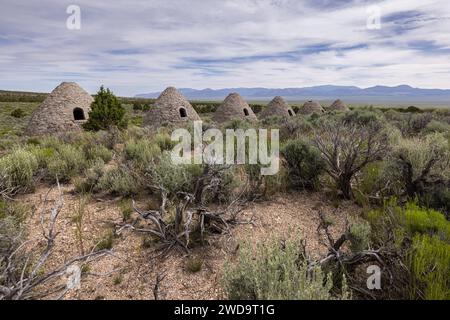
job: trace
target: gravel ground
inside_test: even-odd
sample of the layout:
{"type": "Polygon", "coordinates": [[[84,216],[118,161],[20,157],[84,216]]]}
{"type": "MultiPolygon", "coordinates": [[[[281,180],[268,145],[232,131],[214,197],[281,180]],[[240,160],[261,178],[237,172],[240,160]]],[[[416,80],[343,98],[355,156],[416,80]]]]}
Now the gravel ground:
{"type": "MultiPolygon", "coordinates": [[[[191,255],[203,261],[202,269],[194,274],[186,269],[187,257],[183,252],[172,251],[167,258],[155,258],[154,249],[143,247],[143,236],[126,230],[114,239],[112,250],[114,254],[90,263],[82,278],[80,289],[70,291],[65,299],[154,299],[153,291],[158,275],[165,276],[159,285],[158,294],[160,299],[223,299],[219,283],[223,263],[234,256],[240,242],[246,241],[254,244],[276,238],[290,239],[300,237],[305,239],[308,252],[312,257],[317,258],[327,253],[323,237],[318,235],[317,229],[319,224],[318,210],[322,210],[326,217],[334,223],[330,230],[336,239],[344,229],[346,215],[358,214],[359,208],[348,202],[342,202],[337,210],[323,193],[309,193],[297,192],[277,195],[270,200],[252,204],[242,212],[242,218],[253,223],[238,225],[232,229],[231,234],[212,237],[212,244],[205,248],[193,248],[191,255]]],[[[73,186],[62,186],[64,197],[64,206],[59,218],[58,229],[59,233],[54,252],[45,267],[48,270],[83,252],[87,252],[112,229],[114,225],[122,222],[122,214],[118,204],[119,200],[111,198],[101,199],[90,199],[85,208],[81,225],[82,233],[82,245],[77,234],[78,229],[75,221],[80,204],[79,197],[73,193],[73,186]]],[[[30,249],[36,251],[44,247],[39,213],[48,190],[47,186],[40,186],[34,194],[21,196],[18,200],[29,205],[35,213],[29,217],[28,230],[31,242],[30,249]]],[[[59,194],[56,189],[49,193],[47,207],[50,207],[59,194]]],[[[59,282],[64,283],[66,277],[62,277],[59,282]]]]}

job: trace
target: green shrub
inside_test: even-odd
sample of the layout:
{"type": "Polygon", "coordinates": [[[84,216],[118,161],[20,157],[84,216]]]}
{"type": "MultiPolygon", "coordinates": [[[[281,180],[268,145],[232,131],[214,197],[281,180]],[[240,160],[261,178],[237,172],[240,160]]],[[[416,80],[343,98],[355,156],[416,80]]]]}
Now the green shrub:
{"type": "Polygon", "coordinates": [[[142,103],[138,102],[134,102],[133,105],[133,110],[136,111],[142,111],[143,107],[142,108],[142,103]]]}
{"type": "MultiPolygon", "coordinates": [[[[14,222],[14,223],[19,224],[25,221],[28,216],[29,211],[30,211],[28,207],[25,205],[21,203],[7,200],[0,198],[0,220],[5,219],[9,217],[13,218],[14,222]]],[[[0,234],[1,236],[1,231],[0,234]]]]}
{"type": "Polygon", "coordinates": [[[33,177],[39,167],[39,163],[34,154],[24,149],[15,149],[9,154],[0,158],[0,177],[2,177],[7,188],[20,189],[24,192],[33,186],[33,177]]]}
{"type": "Polygon", "coordinates": [[[98,187],[97,185],[104,173],[105,164],[103,160],[99,158],[95,159],[97,160],[92,160],[88,163],[88,167],[85,171],[85,176],[74,180],[73,182],[75,187],[75,191],[79,193],[89,193],[98,191],[98,187]]]}
{"type": "Polygon", "coordinates": [[[98,131],[87,131],[75,133],[70,134],[70,136],[66,137],[66,141],[74,145],[81,147],[83,150],[88,151],[90,148],[98,146],[104,146],[108,148],[108,149],[112,149],[112,147],[107,147],[111,145],[111,132],[103,130],[98,131]]]}
{"type": "Polygon", "coordinates": [[[114,241],[114,230],[111,229],[104,233],[104,234],[97,242],[95,248],[96,251],[107,250],[111,249],[113,245],[114,241]]]}
{"type": "Polygon", "coordinates": [[[37,146],[41,144],[40,140],[38,138],[34,137],[31,137],[27,139],[26,143],[30,145],[37,146]]]}
{"type": "MultiPolygon", "coordinates": [[[[411,276],[406,279],[401,273],[393,276],[403,278],[403,281],[408,281],[409,296],[404,298],[421,299],[450,299],[450,282],[448,276],[450,272],[450,224],[441,213],[430,209],[421,207],[415,202],[408,202],[404,208],[397,205],[395,200],[391,200],[383,210],[374,210],[369,213],[368,218],[371,224],[375,241],[379,241],[382,246],[388,248],[394,244],[395,254],[400,257],[403,264],[409,269],[411,276]]],[[[399,272],[404,273],[403,267],[399,272]]],[[[400,282],[404,286],[404,282],[400,282]]]]}
{"type": "Polygon", "coordinates": [[[262,120],[262,124],[266,127],[276,127],[283,123],[285,120],[285,118],[280,116],[271,116],[267,117],[262,120]]]}
{"type": "Polygon", "coordinates": [[[23,109],[19,108],[17,108],[13,110],[10,114],[12,117],[17,118],[22,118],[26,116],[25,110],[24,112],[23,109]]]}
{"type": "Polygon", "coordinates": [[[112,151],[102,145],[98,145],[96,146],[92,146],[90,147],[85,151],[87,160],[92,160],[101,159],[106,163],[107,163],[112,159],[113,155],[112,151]]]}
{"type": "MultiPolygon", "coordinates": [[[[380,111],[374,110],[361,109],[357,109],[347,112],[342,115],[344,123],[350,123],[360,125],[360,126],[371,125],[381,126],[382,119],[382,115],[380,111]]],[[[335,115],[338,116],[340,115],[335,115]]]]}
{"type": "Polygon", "coordinates": [[[396,195],[405,193],[412,198],[420,196],[424,193],[424,188],[430,186],[433,180],[446,179],[450,179],[450,171],[448,168],[450,157],[449,142],[440,134],[431,134],[421,138],[403,139],[397,144],[388,158],[383,174],[385,179],[391,187],[391,193],[396,195]]]}
{"type": "Polygon", "coordinates": [[[125,196],[126,197],[135,195],[139,193],[140,185],[139,180],[127,169],[121,166],[120,168],[107,171],[104,174],[100,179],[97,185],[96,189],[105,192],[115,195],[125,196]]]}
{"type": "Polygon", "coordinates": [[[37,147],[32,147],[27,149],[36,157],[36,158],[41,169],[45,169],[50,160],[54,157],[57,151],[54,149],[50,147],[43,147],[39,146],[37,147]]]}
{"type": "Polygon", "coordinates": [[[392,112],[388,114],[387,113],[387,117],[390,122],[400,129],[400,130],[405,137],[417,135],[421,133],[422,131],[426,131],[426,129],[431,122],[433,118],[432,114],[428,112],[424,113],[404,113],[392,112]]]}
{"type": "MultiPolygon", "coordinates": [[[[256,164],[252,165],[248,164],[244,166],[245,170],[248,179],[247,198],[251,200],[261,197],[270,197],[270,196],[280,192],[285,191],[290,187],[290,179],[288,171],[285,167],[280,165],[279,170],[276,174],[272,175],[261,175],[261,168],[267,167],[260,164],[256,164]]],[[[233,185],[229,185],[230,195],[232,195],[232,190],[238,186],[240,182],[238,177],[234,177],[235,174],[233,173],[233,185]]]]}
{"type": "Polygon", "coordinates": [[[359,205],[363,206],[367,206],[370,204],[369,197],[377,195],[383,187],[383,182],[382,175],[384,163],[382,162],[376,162],[368,164],[362,171],[360,175],[357,180],[357,188],[354,192],[355,199],[359,205]]]}
{"type": "Polygon", "coordinates": [[[425,134],[432,133],[446,133],[450,131],[450,124],[443,122],[435,120],[433,120],[429,122],[425,128],[424,131],[425,134]]]}
{"type": "Polygon", "coordinates": [[[289,175],[288,171],[285,167],[280,165],[279,171],[277,174],[273,175],[264,176],[264,196],[270,196],[280,192],[283,192],[287,190],[289,186],[289,175]]]}
{"type": "Polygon", "coordinates": [[[450,273],[450,221],[446,220],[442,214],[436,211],[420,207],[414,203],[408,203],[404,211],[404,221],[406,229],[413,238],[412,244],[408,254],[411,271],[414,277],[413,282],[414,287],[413,294],[416,295],[417,289],[424,292],[424,298],[432,300],[446,300],[450,299],[450,280],[448,276],[450,273]]]}
{"type": "MultiPolygon", "coordinates": [[[[266,244],[259,244],[255,253],[248,245],[241,247],[237,261],[234,265],[229,261],[225,266],[222,281],[222,285],[227,298],[233,300],[328,300],[333,298],[330,292],[333,286],[331,275],[326,276],[318,266],[309,271],[306,261],[299,255],[298,244],[289,242],[282,248],[278,241],[271,241],[266,244]]],[[[342,297],[347,297],[346,292],[342,297]]]]}
{"type": "Polygon", "coordinates": [[[158,145],[161,151],[170,151],[172,150],[176,143],[171,140],[171,136],[169,134],[165,133],[159,133],[153,138],[154,142],[158,145]]]}
{"type": "Polygon", "coordinates": [[[76,175],[81,173],[85,168],[87,163],[84,154],[80,148],[75,147],[71,145],[63,144],[57,149],[57,153],[52,156],[49,160],[47,168],[49,175],[53,180],[57,178],[61,181],[66,182],[76,175]]]}
{"type": "Polygon", "coordinates": [[[224,128],[227,129],[235,129],[233,130],[241,129],[245,130],[251,128],[252,126],[249,121],[240,119],[232,119],[224,124],[224,128]]]}
{"type": "MultiPolygon", "coordinates": [[[[9,259],[12,252],[14,252],[10,250],[19,244],[24,238],[23,228],[20,221],[17,220],[15,216],[7,213],[7,204],[1,202],[0,199],[0,272],[2,275],[6,265],[3,263],[7,263],[8,259],[9,259]]],[[[21,265],[17,266],[19,270],[23,270],[21,265]]],[[[20,272],[16,270],[17,272],[17,276],[20,277],[20,272]]],[[[3,285],[2,280],[0,277],[0,285],[3,285]]]]}
{"type": "Polygon", "coordinates": [[[149,167],[155,157],[160,155],[161,151],[157,144],[153,143],[146,139],[142,139],[136,140],[134,139],[127,142],[124,149],[125,158],[128,160],[132,160],[140,169],[145,169],[149,167]]]}
{"type": "Polygon", "coordinates": [[[144,138],[148,138],[152,134],[149,130],[151,129],[146,128],[142,128],[134,125],[130,125],[127,129],[127,130],[123,132],[124,137],[124,141],[126,142],[130,140],[139,140],[144,138]]]}
{"type": "Polygon", "coordinates": [[[121,274],[114,276],[113,280],[113,284],[116,285],[118,285],[122,283],[123,281],[123,275],[121,274]]]}
{"type": "Polygon", "coordinates": [[[423,195],[420,200],[422,204],[426,205],[428,207],[433,208],[446,214],[448,220],[450,220],[450,183],[446,185],[442,183],[437,183],[433,185],[426,188],[423,195]]]}
{"type": "Polygon", "coordinates": [[[264,107],[263,105],[259,104],[250,104],[250,106],[253,112],[256,114],[260,113],[264,107]]]}
{"type": "Polygon", "coordinates": [[[28,260],[23,259],[23,250],[20,250],[20,246],[28,239],[27,229],[23,227],[27,217],[27,213],[31,211],[31,210],[22,204],[14,201],[9,201],[3,200],[0,196],[0,275],[0,286],[8,286],[8,279],[19,279],[23,275],[22,271],[27,265],[28,260]],[[7,264],[10,264],[9,272],[7,275],[5,271],[7,264]]]}
{"type": "Polygon", "coordinates": [[[371,227],[368,221],[362,219],[358,219],[353,218],[350,221],[348,233],[347,235],[350,241],[350,249],[355,253],[363,251],[368,249],[370,242],[371,231],[371,227]]]}
{"type": "Polygon", "coordinates": [[[130,218],[133,212],[132,203],[131,199],[127,198],[123,199],[122,199],[119,204],[119,207],[121,211],[123,219],[123,221],[128,221],[130,218]]]}
{"type": "Polygon", "coordinates": [[[201,271],[203,264],[203,259],[196,257],[190,256],[189,258],[188,256],[186,263],[186,270],[192,273],[196,273],[200,271],[201,271]]]}
{"type": "Polygon", "coordinates": [[[40,139],[40,141],[39,145],[43,148],[50,148],[56,150],[64,143],[60,138],[53,136],[45,136],[40,139]]]}
{"type": "Polygon", "coordinates": [[[101,86],[95,97],[94,101],[91,105],[91,110],[89,113],[89,120],[83,125],[86,130],[96,131],[101,130],[107,130],[112,127],[116,127],[121,129],[126,128],[127,124],[125,116],[126,111],[114,94],[108,89],[105,90],[103,86],[101,86]]]}
{"type": "Polygon", "coordinates": [[[280,128],[280,140],[283,141],[300,138],[307,136],[312,132],[312,127],[311,123],[304,118],[300,116],[295,116],[297,117],[292,117],[288,119],[283,122],[280,128]]]}
{"type": "Polygon", "coordinates": [[[319,177],[324,171],[325,165],[318,151],[309,143],[303,140],[298,139],[288,141],[281,150],[281,153],[287,164],[288,172],[288,176],[292,187],[299,189],[316,189],[319,183],[319,177]]]}
{"type": "MultiPolygon", "coordinates": [[[[210,178],[211,181],[205,181],[207,184],[210,183],[210,186],[203,195],[204,202],[229,203],[235,194],[234,191],[238,187],[239,183],[236,176],[235,168],[232,166],[230,167],[221,167],[222,170],[214,177],[210,178]]],[[[198,180],[200,169],[198,166],[192,166],[186,169],[191,170],[193,185],[198,180]]]]}
{"type": "Polygon", "coordinates": [[[406,230],[412,235],[415,235],[416,233],[432,235],[436,235],[445,240],[450,241],[450,222],[446,220],[443,214],[437,211],[430,209],[419,207],[415,202],[409,202],[401,213],[406,230]]]}
{"type": "MultiPolygon", "coordinates": [[[[412,273],[416,281],[414,285],[419,288],[424,287],[423,292],[425,300],[450,300],[450,244],[441,240],[437,236],[420,235],[414,236],[412,247],[409,256],[409,260],[412,273]]],[[[416,298],[414,294],[412,298],[416,298]]]]}
{"type": "Polygon", "coordinates": [[[173,164],[169,153],[165,152],[157,163],[153,163],[149,168],[146,174],[150,177],[149,185],[160,186],[164,188],[171,196],[175,196],[179,192],[193,192],[195,187],[196,178],[200,176],[202,172],[202,167],[199,165],[183,165],[173,164]]]}
{"type": "Polygon", "coordinates": [[[144,117],[139,115],[138,116],[134,116],[130,117],[128,121],[129,121],[129,125],[138,126],[138,127],[143,125],[144,117]]]}

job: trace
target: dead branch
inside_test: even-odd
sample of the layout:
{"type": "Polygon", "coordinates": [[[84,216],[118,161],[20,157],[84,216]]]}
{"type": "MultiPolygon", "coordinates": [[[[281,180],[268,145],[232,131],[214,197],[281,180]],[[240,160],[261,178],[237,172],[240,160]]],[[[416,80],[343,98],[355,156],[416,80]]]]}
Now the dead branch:
{"type": "Polygon", "coordinates": [[[0,288],[0,300],[13,300],[34,299],[43,298],[49,295],[58,294],[58,298],[62,298],[69,290],[67,286],[53,286],[47,291],[43,291],[39,292],[36,288],[64,274],[70,266],[80,262],[88,263],[110,253],[109,250],[93,251],[88,254],[72,258],[65,263],[53,269],[42,274],[42,270],[54,250],[56,239],[59,233],[56,231],[57,221],[59,215],[64,204],[62,192],[58,181],[57,186],[59,194],[56,202],[50,210],[49,215],[48,222],[45,224],[46,207],[48,200],[48,196],[50,189],[45,198],[40,218],[43,231],[43,236],[47,242],[45,248],[39,255],[35,263],[29,263],[34,260],[34,252],[27,251],[26,247],[29,241],[24,241],[16,243],[12,243],[10,253],[7,257],[2,257],[2,262],[5,261],[6,266],[0,275],[0,279],[3,284],[0,288]]]}
{"type": "Polygon", "coordinates": [[[163,272],[159,272],[157,275],[153,289],[154,300],[158,300],[159,298],[160,287],[162,282],[165,278],[167,274],[166,274],[164,270],[163,272]]]}
{"type": "Polygon", "coordinates": [[[240,192],[234,200],[222,211],[217,211],[211,210],[204,205],[206,193],[220,185],[220,174],[227,168],[223,166],[210,166],[206,165],[200,178],[198,179],[193,193],[179,192],[176,195],[178,200],[173,221],[166,220],[165,214],[167,201],[167,192],[164,192],[164,187],[153,187],[160,190],[161,198],[161,204],[158,210],[152,210],[144,211],[136,207],[136,203],[132,201],[133,210],[138,214],[138,220],[132,224],[119,225],[116,231],[119,235],[124,229],[129,229],[136,232],[149,234],[157,239],[159,247],[163,255],[167,253],[174,248],[178,248],[187,253],[192,241],[192,234],[195,233],[196,229],[200,231],[200,241],[204,245],[206,233],[226,233],[230,230],[230,225],[236,224],[253,223],[253,221],[240,221],[237,217],[242,210],[246,202],[243,198],[244,191],[240,192]],[[146,223],[146,227],[136,227],[139,220],[146,223]]]}

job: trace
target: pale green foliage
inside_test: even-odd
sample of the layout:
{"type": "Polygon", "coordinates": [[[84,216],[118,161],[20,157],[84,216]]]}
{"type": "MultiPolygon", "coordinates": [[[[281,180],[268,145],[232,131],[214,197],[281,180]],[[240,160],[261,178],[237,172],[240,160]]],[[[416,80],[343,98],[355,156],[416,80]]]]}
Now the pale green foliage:
{"type": "Polygon", "coordinates": [[[132,201],[132,200],[128,198],[125,198],[121,200],[119,204],[119,207],[121,211],[123,219],[123,221],[125,221],[129,220],[133,212],[132,201]]]}
{"type": "Polygon", "coordinates": [[[85,193],[98,191],[97,185],[104,173],[104,169],[105,165],[104,161],[100,158],[98,158],[95,160],[89,161],[88,166],[84,173],[84,177],[82,178],[74,179],[75,190],[80,193],[85,193]]]}
{"type": "Polygon", "coordinates": [[[357,189],[354,192],[357,203],[363,206],[367,206],[370,204],[369,200],[369,196],[376,196],[377,194],[383,186],[382,171],[383,173],[384,162],[379,161],[369,164],[362,170],[358,179],[357,189]]]}
{"type": "Polygon", "coordinates": [[[86,152],[86,158],[89,160],[93,160],[100,159],[107,163],[112,159],[113,154],[111,150],[102,145],[95,145],[97,146],[92,146],[86,149],[85,154],[86,152]]]}
{"type": "Polygon", "coordinates": [[[76,175],[81,173],[86,166],[86,160],[84,154],[81,149],[67,144],[63,144],[57,149],[57,153],[49,160],[48,165],[48,171],[51,178],[54,179],[58,178],[61,181],[67,181],[76,175]]]}
{"type": "Polygon", "coordinates": [[[149,185],[163,188],[172,195],[176,195],[176,193],[182,191],[187,192],[191,192],[194,190],[195,186],[196,177],[199,177],[202,171],[202,167],[199,165],[185,165],[173,164],[169,153],[165,152],[157,162],[150,165],[148,172],[147,172],[150,179],[149,185]]]}
{"type": "Polygon", "coordinates": [[[54,136],[46,136],[40,139],[40,144],[42,147],[56,149],[63,144],[63,141],[62,141],[58,138],[54,136]]]}
{"type": "Polygon", "coordinates": [[[165,133],[159,133],[154,136],[153,140],[159,147],[161,151],[168,151],[172,150],[175,145],[175,143],[171,140],[171,136],[169,134],[165,133]]]}
{"type": "Polygon", "coordinates": [[[320,175],[324,172],[325,167],[325,163],[322,159],[318,150],[311,145],[308,141],[300,139],[290,140],[282,147],[281,153],[287,163],[288,175],[292,187],[303,189],[315,189],[318,187],[320,175]]]}
{"type": "Polygon", "coordinates": [[[186,263],[186,268],[189,272],[194,273],[201,271],[202,267],[204,262],[202,258],[195,256],[191,256],[187,258],[186,263]]]}
{"type": "Polygon", "coordinates": [[[450,124],[435,120],[432,120],[426,127],[424,131],[426,133],[446,133],[450,132],[450,124]]]}
{"type": "Polygon", "coordinates": [[[127,196],[131,196],[139,193],[140,185],[137,179],[125,168],[121,167],[119,168],[106,171],[99,181],[96,188],[99,190],[116,195],[127,196]]]}
{"type": "MultiPolygon", "coordinates": [[[[14,263],[16,268],[9,269],[15,274],[8,276],[15,276],[20,279],[25,260],[20,261],[21,253],[22,252],[16,251],[25,240],[27,238],[27,234],[23,227],[23,222],[27,219],[27,214],[30,210],[25,206],[17,202],[3,200],[0,196],[0,275],[5,275],[3,272],[8,263],[14,263]],[[14,255],[11,253],[15,252],[14,255]]],[[[0,276],[0,286],[6,286],[9,284],[4,282],[7,277],[5,278],[0,276]]]]}
{"type": "Polygon", "coordinates": [[[55,155],[56,151],[55,149],[51,147],[37,146],[29,146],[27,149],[35,156],[38,162],[39,166],[39,168],[46,168],[48,163],[51,158],[55,155]]]}
{"type": "Polygon", "coordinates": [[[6,188],[21,189],[27,189],[33,186],[33,177],[37,170],[39,165],[38,161],[33,153],[21,148],[14,150],[9,154],[0,158],[0,176],[6,188]]]}
{"type": "Polygon", "coordinates": [[[132,125],[130,125],[127,129],[126,131],[123,131],[123,135],[125,140],[140,139],[150,135],[150,132],[148,128],[144,128],[132,125]]]}
{"type": "MultiPolygon", "coordinates": [[[[408,278],[410,282],[409,291],[410,298],[416,299],[420,298],[429,299],[450,299],[450,280],[448,276],[450,272],[450,224],[440,212],[434,210],[421,207],[414,202],[408,202],[404,208],[397,205],[395,201],[391,201],[384,210],[375,210],[370,212],[368,216],[376,240],[381,240],[384,246],[389,247],[389,241],[394,241],[397,253],[403,255],[402,261],[408,268],[411,274],[408,278]]],[[[397,277],[403,277],[400,273],[397,277]]]]}
{"type": "Polygon", "coordinates": [[[437,211],[431,209],[421,208],[415,203],[412,202],[407,204],[404,210],[400,211],[399,214],[401,217],[401,221],[405,226],[407,231],[412,235],[417,233],[424,234],[436,234],[442,239],[446,240],[450,242],[450,222],[447,221],[443,214],[437,211]]]}
{"type": "Polygon", "coordinates": [[[126,143],[124,151],[126,159],[131,160],[135,163],[135,165],[142,169],[146,169],[152,163],[153,159],[161,154],[161,151],[158,145],[154,143],[147,139],[132,139],[126,143]]]}
{"type": "Polygon", "coordinates": [[[428,300],[450,300],[450,244],[443,241],[435,236],[431,237],[427,235],[418,235],[414,237],[410,257],[411,271],[417,280],[425,284],[424,294],[424,298],[428,300]]]}
{"type": "MultiPolygon", "coordinates": [[[[222,280],[223,288],[228,299],[283,300],[328,300],[334,297],[329,293],[333,286],[331,275],[326,276],[318,266],[314,267],[308,271],[308,266],[306,262],[299,253],[299,248],[295,242],[288,242],[283,248],[278,241],[269,241],[268,243],[258,245],[256,252],[247,245],[241,247],[238,259],[235,264],[228,262],[225,267],[222,280]]],[[[343,297],[349,297],[345,293],[343,297]]]]}
{"type": "Polygon", "coordinates": [[[348,233],[347,235],[350,241],[350,249],[356,253],[368,249],[370,242],[371,231],[371,227],[368,221],[362,219],[352,218],[350,220],[348,233]]]}
{"type": "Polygon", "coordinates": [[[385,195],[406,195],[411,199],[418,197],[420,203],[441,210],[448,211],[450,207],[448,200],[450,196],[449,182],[450,178],[450,140],[442,134],[437,133],[433,133],[425,136],[406,139],[401,139],[386,160],[381,178],[385,187],[385,195]]]}
{"type": "Polygon", "coordinates": [[[450,163],[450,155],[448,142],[442,134],[431,134],[421,138],[402,139],[394,148],[390,158],[390,166],[387,166],[387,174],[392,176],[401,180],[402,171],[399,167],[399,159],[403,158],[412,165],[413,174],[412,177],[413,180],[417,179],[422,173],[425,168],[430,161],[433,161],[429,174],[442,176],[440,175],[450,176],[450,170],[448,170],[450,163]]]}
{"type": "Polygon", "coordinates": [[[289,139],[303,138],[309,135],[312,131],[312,127],[311,123],[306,120],[303,117],[297,116],[296,117],[292,117],[286,120],[284,120],[280,128],[280,139],[283,141],[289,139]]]}

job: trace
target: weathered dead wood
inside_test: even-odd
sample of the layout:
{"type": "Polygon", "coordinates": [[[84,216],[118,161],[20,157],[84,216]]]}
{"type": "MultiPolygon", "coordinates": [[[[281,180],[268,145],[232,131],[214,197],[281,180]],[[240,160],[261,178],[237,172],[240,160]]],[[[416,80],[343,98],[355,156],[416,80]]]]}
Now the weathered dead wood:
{"type": "Polygon", "coordinates": [[[38,256],[37,260],[35,260],[35,252],[25,250],[30,241],[24,241],[12,242],[9,255],[2,257],[0,263],[6,266],[0,275],[0,281],[4,284],[0,286],[0,300],[12,300],[35,299],[45,298],[50,295],[58,295],[58,299],[62,299],[70,289],[66,286],[57,285],[51,287],[45,291],[35,290],[40,286],[49,282],[65,274],[68,268],[73,265],[79,263],[89,263],[105,255],[110,254],[110,250],[93,251],[85,255],[75,257],[67,261],[63,264],[49,271],[42,273],[46,263],[52,254],[55,246],[57,237],[59,233],[56,229],[58,217],[64,204],[62,192],[58,181],[57,186],[59,194],[58,198],[53,207],[49,211],[48,223],[45,223],[46,209],[48,201],[48,196],[52,188],[48,191],[45,197],[40,215],[40,220],[43,232],[43,238],[46,239],[46,245],[44,249],[38,256]]]}
{"type": "Polygon", "coordinates": [[[154,300],[159,300],[160,289],[162,281],[164,280],[167,274],[166,274],[164,270],[163,272],[159,272],[156,277],[154,287],[153,285],[153,290],[154,300]]]}
{"type": "Polygon", "coordinates": [[[253,223],[253,221],[239,221],[238,216],[247,202],[243,196],[245,190],[240,191],[236,198],[232,200],[228,206],[223,210],[212,210],[204,205],[206,192],[218,186],[220,182],[220,175],[227,167],[220,166],[216,167],[212,166],[205,166],[201,177],[198,179],[193,193],[181,192],[177,193],[178,202],[173,220],[165,218],[166,206],[169,202],[164,188],[156,186],[153,188],[160,191],[161,199],[161,204],[158,210],[152,210],[144,211],[138,208],[133,200],[132,205],[133,209],[138,215],[138,220],[131,224],[119,225],[117,229],[116,233],[121,233],[124,229],[129,229],[136,232],[149,234],[157,239],[162,256],[174,248],[178,248],[187,253],[191,244],[193,233],[199,232],[201,245],[205,243],[205,237],[207,233],[228,233],[231,225],[249,223],[253,223]],[[136,227],[139,221],[144,221],[148,225],[145,227],[136,227]]]}

